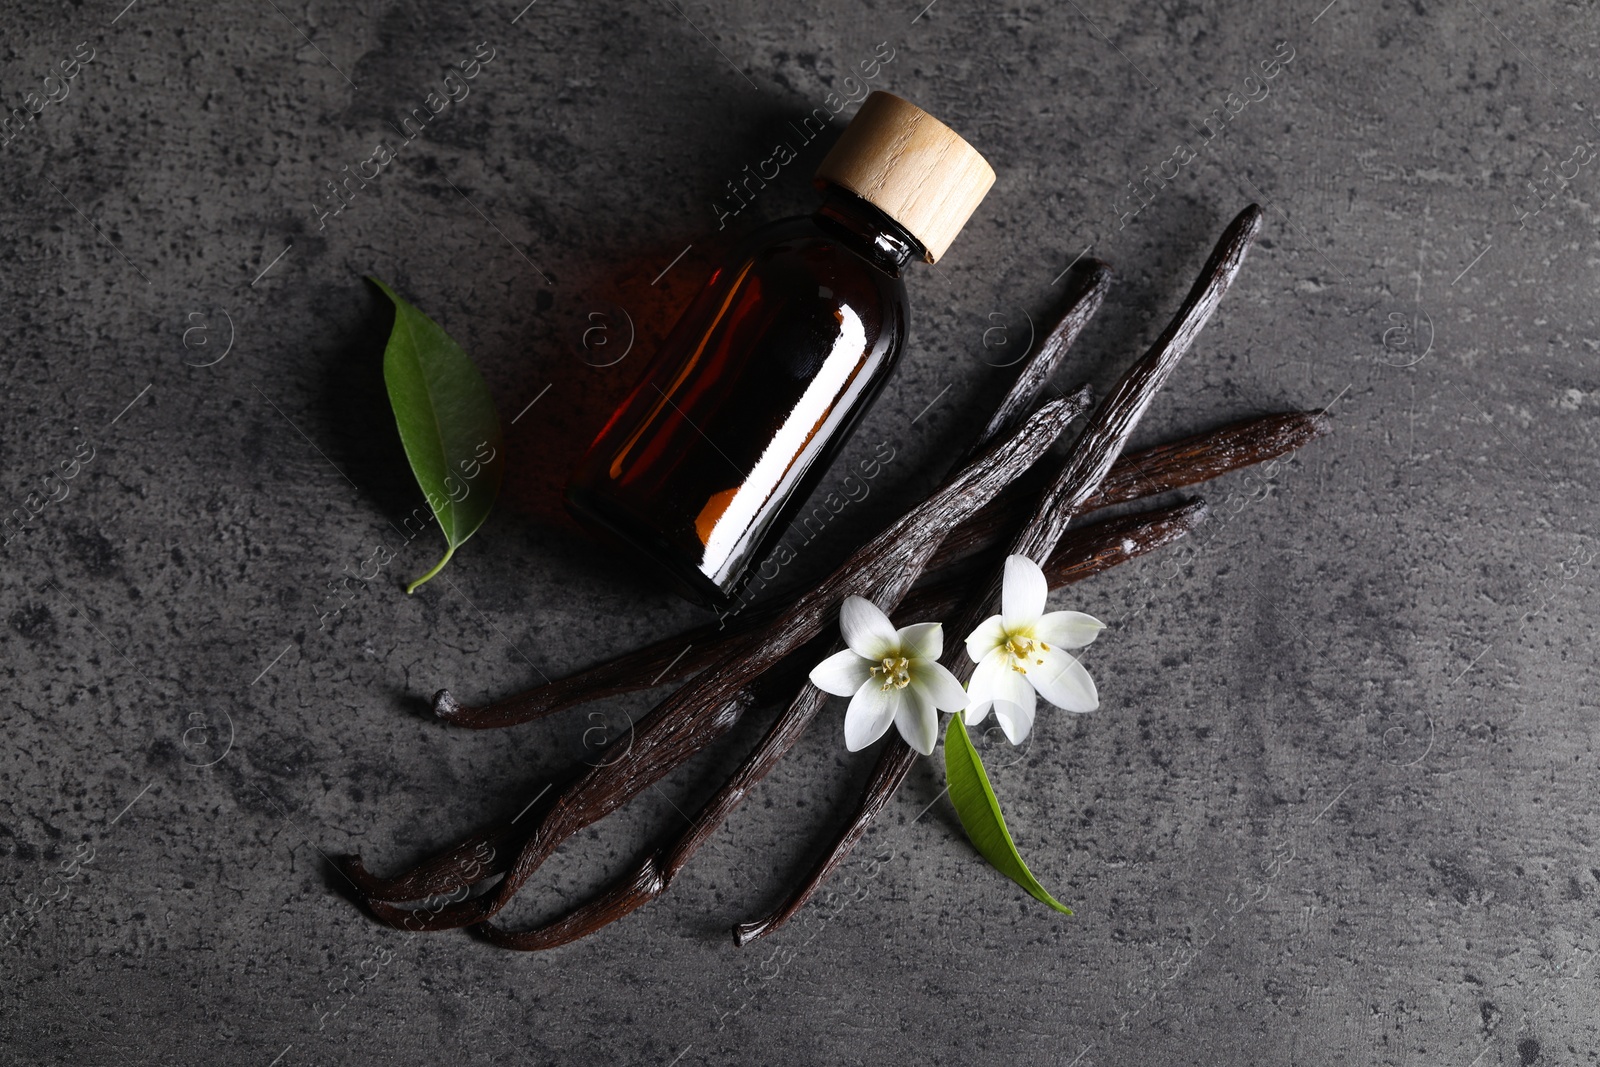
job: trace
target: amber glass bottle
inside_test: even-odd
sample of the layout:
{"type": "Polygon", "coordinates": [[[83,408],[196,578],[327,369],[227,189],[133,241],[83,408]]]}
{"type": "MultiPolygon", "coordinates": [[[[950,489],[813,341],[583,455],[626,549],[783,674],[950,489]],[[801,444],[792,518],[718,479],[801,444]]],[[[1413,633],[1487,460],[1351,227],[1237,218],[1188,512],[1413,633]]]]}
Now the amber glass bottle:
{"type": "Polygon", "coordinates": [[[768,553],[885,384],[906,342],[909,312],[901,270],[916,257],[932,262],[943,253],[994,180],[993,172],[972,147],[930,116],[897,97],[879,92],[871,94],[816,173],[824,201],[814,215],[775,222],[753,233],[713,274],[666,338],[640,382],[603,427],[568,483],[567,505],[580,522],[649,556],[683,594],[710,607],[724,606],[748,569],[768,553]]]}

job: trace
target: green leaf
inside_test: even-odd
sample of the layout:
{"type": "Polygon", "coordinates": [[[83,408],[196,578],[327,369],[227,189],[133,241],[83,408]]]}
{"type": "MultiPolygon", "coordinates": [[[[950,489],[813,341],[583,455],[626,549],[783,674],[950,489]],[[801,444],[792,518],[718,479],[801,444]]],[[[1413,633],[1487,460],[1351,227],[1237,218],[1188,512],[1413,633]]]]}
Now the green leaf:
{"type": "Polygon", "coordinates": [[[432,569],[406,587],[408,594],[440,571],[456,550],[485,522],[500,488],[504,467],[504,445],[499,420],[486,382],[467,354],[442,328],[376,278],[369,278],[394,303],[395,320],[384,354],[384,378],[400,436],[413,472],[446,540],[446,553],[432,569]]]}
{"type": "Polygon", "coordinates": [[[945,759],[949,792],[963,827],[975,847],[995,868],[1018,884],[1036,899],[1069,916],[1072,911],[1054,899],[1031,873],[1021,857],[1007,828],[1001,809],[981,760],[968,735],[961,716],[959,712],[950,719],[945,738],[945,759]]]}

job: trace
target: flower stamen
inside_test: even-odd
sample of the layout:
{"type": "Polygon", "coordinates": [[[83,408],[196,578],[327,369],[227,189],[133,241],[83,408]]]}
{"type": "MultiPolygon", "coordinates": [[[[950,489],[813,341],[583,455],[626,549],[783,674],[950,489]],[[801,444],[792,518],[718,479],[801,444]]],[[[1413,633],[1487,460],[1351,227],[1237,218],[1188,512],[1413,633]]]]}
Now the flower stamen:
{"type": "Polygon", "coordinates": [[[871,676],[883,678],[880,691],[904,689],[910,682],[909,662],[907,657],[885,656],[879,664],[868,669],[871,676]]]}
{"type": "MultiPolygon", "coordinates": [[[[1003,647],[1010,658],[1012,669],[1017,672],[1026,675],[1027,671],[1024,665],[1032,654],[1036,644],[1033,638],[1018,634],[1011,634],[1007,639],[1003,647]]],[[[1045,647],[1042,642],[1038,642],[1040,647],[1045,647]]],[[[1042,663],[1042,659],[1035,662],[1042,663]]]]}

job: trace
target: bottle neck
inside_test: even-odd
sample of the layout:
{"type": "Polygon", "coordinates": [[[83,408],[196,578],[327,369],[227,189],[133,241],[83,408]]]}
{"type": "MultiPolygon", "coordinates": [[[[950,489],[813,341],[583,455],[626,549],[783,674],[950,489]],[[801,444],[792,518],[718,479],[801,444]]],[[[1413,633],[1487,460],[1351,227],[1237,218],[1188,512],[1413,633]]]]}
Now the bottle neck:
{"type": "Polygon", "coordinates": [[[924,259],[926,254],[922,243],[886,214],[864,199],[838,186],[829,184],[824,190],[824,200],[813,216],[818,225],[847,242],[852,249],[878,265],[894,277],[914,259],[924,259]]]}

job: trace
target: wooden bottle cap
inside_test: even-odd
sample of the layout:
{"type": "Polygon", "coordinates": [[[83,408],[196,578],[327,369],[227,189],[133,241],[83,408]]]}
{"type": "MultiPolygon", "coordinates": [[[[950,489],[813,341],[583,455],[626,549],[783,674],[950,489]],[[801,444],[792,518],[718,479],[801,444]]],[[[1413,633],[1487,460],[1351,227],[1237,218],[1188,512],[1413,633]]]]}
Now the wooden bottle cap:
{"type": "Polygon", "coordinates": [[[865,199],[896,221],[921,242],[930,264],[942,256],[995,181],[995,172],[978,152],[950,128],[907,101],[884,91],[872,91],[818,168],[814,182],[835,184],[865,199]]]}

